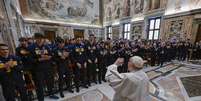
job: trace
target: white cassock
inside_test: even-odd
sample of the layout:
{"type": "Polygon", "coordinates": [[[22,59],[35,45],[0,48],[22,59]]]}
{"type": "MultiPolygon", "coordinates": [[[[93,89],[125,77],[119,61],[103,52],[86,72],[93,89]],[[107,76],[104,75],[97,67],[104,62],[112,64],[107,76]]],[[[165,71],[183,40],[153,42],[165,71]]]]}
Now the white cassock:
{"type": "Polygon", "coordinates": [[[150,101],[149,92],[149,79],[146,74],[142,70],[135,72],[126,73],[122,73],[120,74],[117,70],[117,65],[114,65],[114,64],[108,67],[107,66],[106,80],[108,80],[110,84],[111,87],[115,90],[115,94],[113,100],[114,101],[150,101]]]}

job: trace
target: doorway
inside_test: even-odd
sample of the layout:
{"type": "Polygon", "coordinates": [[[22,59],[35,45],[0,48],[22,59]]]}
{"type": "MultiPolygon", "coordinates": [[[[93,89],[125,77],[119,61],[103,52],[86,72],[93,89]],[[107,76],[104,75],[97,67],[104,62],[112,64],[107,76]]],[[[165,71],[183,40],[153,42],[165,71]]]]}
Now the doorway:
{"type": "Polygon", "coordinates": [[[45,35],[46,38],[51,41],[54,41],[56,37],[56,32],[54,31],[44,31],[45,35]]]}
{"type": "Polygon", "coordinates": [[[199,25],[196,37],[196,42],[197,42],[201,41],[201,24],[199,24],[199,25]]]}
{"type": "Polygon", "coordinates": [[[84,38],[84,30],[78,29],[74,29],[74,37],[77,38],[84,38]]]}

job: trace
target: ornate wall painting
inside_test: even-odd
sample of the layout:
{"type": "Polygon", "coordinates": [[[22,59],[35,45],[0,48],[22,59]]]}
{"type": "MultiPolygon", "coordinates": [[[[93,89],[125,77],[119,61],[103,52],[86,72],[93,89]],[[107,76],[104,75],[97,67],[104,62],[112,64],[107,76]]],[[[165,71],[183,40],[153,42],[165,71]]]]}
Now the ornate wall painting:
{"type": "Polygon", "coordinates": [[[131,35],[131,39],[134,40],[138,39],[142,37],[143,28],[142,25],[133,25],[132,30],[130,31],[132,31],[131,35]]]}
{"type": "Polygon", "coordinates": [[[48,19],[59,21],[70,22],[74,22],[88,24],[100,24],[99,19],[99,0],[28,0],[29,3],[30,13],[29,17],[48,19]]]}
{"type": "Polygon", "coordinates": [[[88,35],[91,35],[92,34],[96,36],[99,34],[99,30],[97,29],[89,29],[88,31],[88,35]]]}
{"type": "Polygon", "coordinates": [[[144,5],[144,0],[132,0],[132,3],[131,6],[132,4],[133,14],[136,14],[143,13],[144,5]]]}
{"type": "Polygon", "coordinates": [[[106,21],[108,21],[112,20],[112,8],[110,7],[107,8],[106,17],[106,21]]]}
{"type": "Polygon", "coordinates": [[[104,0],[104,21],[108,22],[109,21],[119,20],[124,18],[131,17],[141,17],[143,13],[144,9],[146,3],[144,3],[148,1],[144,0],[146,1],[142,0],[104,0]]]}
{"type": "Polygon", "coordinates": [[[95,35],[96,39],[98,40],[104,37],[102,34],[102,33],[101,29],[88,29],[88,35],[92,34],[95,35]]]}
{"type": "Polygon", "coordinates": [[[104,7],[104,21],[108,21],[112,20],[112,0],[105,0],[103,1],[104,5],[103,3],[104,7]]]}
{"type": "Polygon", "coordinates": [[[181,0],[176,0],[175,5],[175,10],[180,10],[181,8],[181,0]]]}
{"type": "Polygon", "coordinates": [[[130,11],[126,11],[129,6],[129,5],[126,4],[131,0],[104,0],[104,21],[110,21],[120,19],[124,14],[125,16],[130,14],[131,13],[127,13],[130,11]],[[124,9],[126,13],[122,13],[124,12],[124,9]],[[125,6],[125,7],[122,6],[126,5],[125,6]]]}
{"type": "Polygon", "coordinates": [[[4,19],[4,13],[3,8],[4,10],[3,6],[3,2],[0,2],[0,19],[4,19]]]}
{"type": "Polygon", "coordinates": [[[169,15],[178,13],[187,12],[191,10],[200,8],[201,6],[201,4],[198,3],[201,3],[201,1],[199,0],[199,2],[195,0],[190,1],[192,0],[168,0],[168,1],[165,13],[167,14],[165,15],[169,15]],[[198,4],[195,4],[196,3],[198,4]]]}
{"type": "Polygon", "coordinates": [[[123,15],[121,16],[126,17],[130,16],[131,6],[131,0],[123,0],[123,15]]]}
{"type": "Polygon", "coordinates": [[[121,18],[123,14],[123,5],[122,0],[113,0],[113,8],[112,12],[113,10],[113,15],[112,15],[114,20],[117,19],[121,18]]]}
{"type": "Polygon", "coordinates": [[[58,27],[58,33],[57,34],[62,37],[66,39],[73,38],[74,38],[73,28],[70,26],[63,26],[65,27],[61,26],[63,27],[58,27]]]}
{"type": "Polygon", "coordinates": [[[201,0],[190,0],[191,7],[189,8],[196,9],[201,8],[201,0]]]}
{"type": "Polygon", "coordinates": [[[175,21],[172,21],[171,23],[170,32],[169,36],[170,38],[175,36],[175,37],[179,38],[180,37],[182,33],[182,29],[184,22],[183,20],[179,20],[175,21]]]}
{"type": "Polygon", "coordinates": [[[120,26],[115,26],[113,27],[112,28],[112,35],[113,39],[118,39],[120,34],[120,26]]]}
{"type": "Polygon", "coordinates": [[[147,10],[151,10],[149,11],[160,8],[160,2],[163,0],[148,0],[147,3],[148,1],[148,5],[147,10]]]}

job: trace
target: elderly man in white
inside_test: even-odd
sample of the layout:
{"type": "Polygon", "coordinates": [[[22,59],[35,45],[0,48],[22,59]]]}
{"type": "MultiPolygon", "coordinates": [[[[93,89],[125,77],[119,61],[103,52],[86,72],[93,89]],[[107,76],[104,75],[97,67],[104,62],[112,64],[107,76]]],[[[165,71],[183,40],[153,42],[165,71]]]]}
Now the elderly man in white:
{"type": "Polygon", "coordinates": [[[106,79],[110,84],[111,87],[115,90],[115,94],[113,100],[114,101],[150,101],[149,94],[149,80],[146,74],[141,70],[145,62],[142,58],[138,56],[133,56],[135,57],[131,57],[128,63],[128,67],[129,73],[122,73],[120,74],[117,70],[118,66],[122,65],[124,61],[124,59],[122,58],[117,59],[115,63],[107,68],[106,79]]]}

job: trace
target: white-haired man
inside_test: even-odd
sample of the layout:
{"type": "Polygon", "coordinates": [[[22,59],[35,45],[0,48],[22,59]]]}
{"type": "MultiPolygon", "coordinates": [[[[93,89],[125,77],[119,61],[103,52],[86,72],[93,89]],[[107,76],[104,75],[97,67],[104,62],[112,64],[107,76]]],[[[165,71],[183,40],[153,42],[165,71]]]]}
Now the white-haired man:
{"type": "Polygon", "coordinates": [[[150,101],[149,96],[149,88],[148,83],[149,85],[149,80],[147,76],[143,70],[142,72],[142,68],[145,62],[142,58],[138,56],[133,56],[135,57],[131,57],[128,63],[128,67],[129,73],[122,73],[120,74],[117,70],[118,66],[122,65],[124,61],[124,59],[122,58],[117,59],[115,63],[107,68],[106,79],[110,84],[111,87],[115,90],[115,94],[113,100],[114,101],[150,101]]]}

